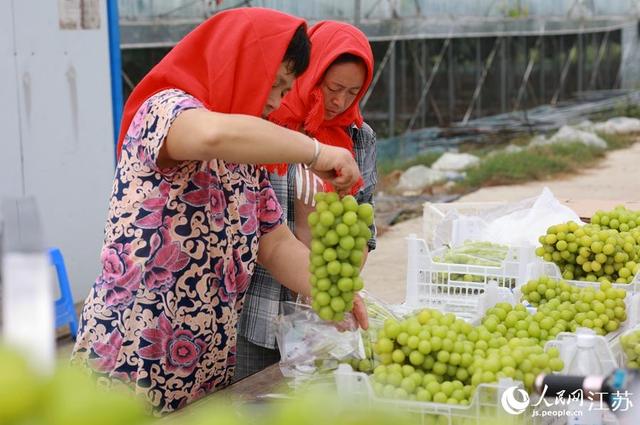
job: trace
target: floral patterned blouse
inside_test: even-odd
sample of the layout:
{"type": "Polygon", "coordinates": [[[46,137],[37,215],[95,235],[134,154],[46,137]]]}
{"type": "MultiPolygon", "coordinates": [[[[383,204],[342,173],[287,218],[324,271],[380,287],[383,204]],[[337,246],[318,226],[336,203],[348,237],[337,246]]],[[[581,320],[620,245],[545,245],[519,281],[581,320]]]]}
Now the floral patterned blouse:
{"type": "Polygon", "coordinates": [[[208,393],[227,385],[232,377],[235,363],[236,324],[256,262],[259,237],[282,224],[282,211],[264,170],[258,166],[233,164],[220,160],[184,162],[173,168],[160,169],[156,164],[158,153],[173,121],[184,110],[204,107],[198,100],[180,90],[172,89],[156,94],[140,107],[128,131],[116,172],[101,256],[102,271],[85,302],[72,361],[87,366],[107,385],[124,382],[149,402],[156,413],[170,412],[208,393]]]}

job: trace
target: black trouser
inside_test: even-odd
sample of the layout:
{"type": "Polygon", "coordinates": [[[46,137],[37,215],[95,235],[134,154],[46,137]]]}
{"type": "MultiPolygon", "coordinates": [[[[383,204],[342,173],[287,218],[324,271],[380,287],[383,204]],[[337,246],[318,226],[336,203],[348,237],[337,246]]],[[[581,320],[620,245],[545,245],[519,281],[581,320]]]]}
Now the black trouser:
{"type": "Polygon", "coordinates": [[[245,337],[238,335],[237,339],[236,356],[236,364],[235,373],[232,382],[235,382],[260,371],[280,361],[280,354],[278,349],[270,349],[262,347],[248,341],[245,337]]]}

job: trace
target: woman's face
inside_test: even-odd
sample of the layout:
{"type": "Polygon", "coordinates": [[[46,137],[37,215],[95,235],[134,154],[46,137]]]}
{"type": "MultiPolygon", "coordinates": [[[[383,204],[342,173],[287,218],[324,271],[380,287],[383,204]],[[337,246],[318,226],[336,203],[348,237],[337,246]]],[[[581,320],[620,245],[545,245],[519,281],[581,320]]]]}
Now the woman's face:
{"type": "Polygon", "coordinates": [[[366,69],[364,64],[360,62],[345,62],[330,66],[325,75],[320,85],[322,91],[324,96],[325,119],[329,120],[334,118],[350,107],[360,91],[364,83],[366,74],[366,69]]]}
{"type": "Polygon", "coordinates": [[[288,62],[284,62],[279,65],[275,80],[272,85],[271,89],[262,113],[262,118],[266,118],[268,115],[279,107],[281,102],[284,97],[291,89],[295,76],[291,68],[291,64],[288,62]]]}

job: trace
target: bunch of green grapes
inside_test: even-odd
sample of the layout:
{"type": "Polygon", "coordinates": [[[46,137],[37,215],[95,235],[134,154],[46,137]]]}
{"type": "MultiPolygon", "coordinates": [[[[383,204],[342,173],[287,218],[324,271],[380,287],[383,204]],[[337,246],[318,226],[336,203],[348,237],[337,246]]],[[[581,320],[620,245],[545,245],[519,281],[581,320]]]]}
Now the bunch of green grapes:
{"type": "Polygon", "coordinates": [[[96,386],[96,382],[88,377],[81,369],[73,368],[69,365],[57,369],[53,375],[41,375],[34,371],[21,353],[0,345],[0,424],[36,424],[69,425],[96,423],[106,425],[135,424],[148,424],[149,420],[140,399],[133,397],[127,392],[122,392],[117,388],[112,388],[108,391],[102,391],[96,386]]]}
{"type": "MultiPolygon", "coordinates": [[[[473,265],[491,267],[500,267],[508,256],[509,246],[483,241],[465,241],[461,246],[449,248],[440,256],[434,257],[434,262],[450,264],[473,265]]],[[[451,280],[454,281],[467,282],[484,283],[488,280],[496,280],[502,286],[506,286],[511,287],[515,285],[515,279],[505,278],[498,276],[487,276],[486,273],[480,274],[476,274],[468,273],[467,274],[438,272],[437,277],[437,283],[447,283],[451,280]]]]}
{"type": "Polygon", "coordinates": [[[312,307],[323,320],[340,321],[344,319],[344,313],[352,311],[354,294],[363,289],[363,281],[359,274],[368,240],[373,236],[370,227],[373,223],[373,207],[366,203],[358,205],[356,199],[350,195],[340,199],[336,192],[322,192],[315,195],[315,211],[308,215],[308,223],[311,229],[310,260],[312,307]]]}
{"type": "Polygon", "coordinates": [[[622,336],[620,341],[626,358],[626,366],[630,368],[640,368],[640,329],[629,333],[622,336]]]}
{"type": "Polygon", "coordinates": [[[370,327],[366,330],[359,330],[362,340],[364,351],[364,358],[356,357],[356,356],[346,359],[343,363],[349,364],[352,368],[354,370],[366,373],[371,373],[377,363],[374,358],[373,353],[373,349],[374,339],[376,335],[376,331],[370,321],[370,327]]]}
{"type": "Polygon", "coordinates": [[[626,290],[618,288],[613,288],[610,282],[602,282],[599,289],[592,287],[579,288],[564,282],[544,276],[538,279],[530,281],[521,287],[523,299],[539,309],[533,317],[538,319],[540,330],[549,330],[549,336],[554,337],[560,331],[569,331],[573,332],[579,327],[585,327],[593,329],[600,336],[617,330],[622,322],[627,318],[625,301],[626,290]]]}
{"type": "Polygon", "coordinates": [[[613,211],[605,211],[599,210],[591,217],[591,223],[597,225],[604,229],[613,229],[622,232],[628,232],[640,226],[640,211],[632,211],[627,209],[622,205],[620,205],[615,207],[613,211]]]}
{"type": "Polygon", "coordinates": [[[484,241],[466,241],[460,246],[447,249],[443,257],[436,259],[436,261],[451,264],[463,264],[487,266],[499,267],[505,259],[508,253],[508,246],[484,241]]]}
{"type": "Polygon", "coordinates": [[[400,322],[389,320],[379,334],[374,350],[379,365],[374,369],[373,386],[377,394],[388,397],[453,404],[468,405],[475,389],[479,384],[496,382],[501,378],[509,377],[522,381],[528,389],[532,388],[534,377],[541,372],[561,371],[564,367],[557,350],[553,349],[545,353],[538,340],[522,333],[507,339],[507,326],[498,322],[513,312],[519,318],[528,315],[525,307],[521,305],[513,307],[507,303],[500,303],[490,310],[480,326],[475,327],[457,318],[451,313],[443,314],[435,310],[424,310],[400,322]]]}
{"type": "MultiPolygon", "coordinates": [[[[618,224],[616,219],[609,219],[607,215],[597,217],[596,222],[606,221],[609,225],[613,222],[619,229],[624,223],[625,230],[631,223],[634,227],[628,231],[621,231],[598,224],[592,224],[581,226],[574,222],[569,222],[549,227],[546,234],[539,238],[541,246],[536,249],[536,254],[546,261],[553,262],[559,267],[564,279],[618,283],[631,283],[640,269],[638,262],[640,255],[640,231],[633,220],[618,224]]],[[[618,215],[621,219],[628,219],[626,215],[622,216],[618,215]]]]}

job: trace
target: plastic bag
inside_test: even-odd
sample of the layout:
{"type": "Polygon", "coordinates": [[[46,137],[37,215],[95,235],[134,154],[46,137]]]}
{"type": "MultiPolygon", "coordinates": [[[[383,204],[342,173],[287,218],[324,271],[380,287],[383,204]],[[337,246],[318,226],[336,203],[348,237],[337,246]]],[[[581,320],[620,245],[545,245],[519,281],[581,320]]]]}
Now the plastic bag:
{"type": "Polygon", "coordinates": [[[576,213],[568,207],[560,203],[546,186],[540,196],[523,200],[519,202],[506,204],[477,214],[472,216],[459,214],[454,210],[449,211],[435,232],[438,243],[442,242],[446,236],[450,235],[450,244],[455,247],[460,246],[466,241],[485,241],[512,246],[537,246],[539,236],[546,233],[549,226],[569,221],[573,221],[579,224],[584,224],[576,213]]]}
{"type": "Polygon", "coordinates": [[[285,377],[298,379],[312,376],[336,369],[339,363],[353,357],[363,359],[365,355],[362,337],[358,331],[339,331],[333,323],[322,320],[309,306],[293,303],[285,303],[284,314],[277,317],[275,324],[276,328],[276,337],[281,356],[280,369],[285,377]]]}

